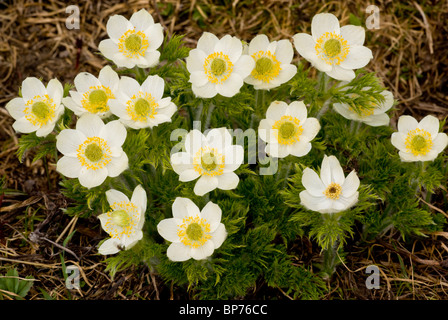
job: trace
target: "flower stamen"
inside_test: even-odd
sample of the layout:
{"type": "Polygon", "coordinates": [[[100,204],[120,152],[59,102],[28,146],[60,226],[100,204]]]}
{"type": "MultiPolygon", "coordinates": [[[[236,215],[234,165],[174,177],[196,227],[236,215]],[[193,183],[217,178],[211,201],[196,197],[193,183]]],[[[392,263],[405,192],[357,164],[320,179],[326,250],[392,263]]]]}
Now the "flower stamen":
{"type": "Polygon", "coordinates": [[[349,52],[350,47],[345,39],[339,35],[333,32],[325,32],[316,42],[315,49],[317,55],[329,65],[338,65],[345,60],[349,52]]]}
{"type": "Polygon", "coordinates": [[[421,155],[425,155],[432,149],[433,143],[432,138],[430,133],[422,129],[417,128],[417,129],[410,131],[407,136],[405,140],[405,144],[407,149],[415,156],[421,155]]]}
{"type": "Polygon", "coordinates": [[[285,115],[275,122],[272,128],[277,134],[277,139],[279,144],[286,145],[290,145],[300,141],[300,137],[303,131],[303,129],[300,124],[300,120],[294,117],[285,115]]]}

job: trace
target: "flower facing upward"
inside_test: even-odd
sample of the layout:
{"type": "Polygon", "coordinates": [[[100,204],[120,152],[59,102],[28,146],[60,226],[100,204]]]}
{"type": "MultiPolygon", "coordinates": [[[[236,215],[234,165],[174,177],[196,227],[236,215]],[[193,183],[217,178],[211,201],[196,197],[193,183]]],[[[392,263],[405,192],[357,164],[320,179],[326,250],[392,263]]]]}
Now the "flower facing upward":
{"type": "Polygon", "coordinates": [[[168,248],[167,253],[168,258],[173,261],[185,261],[191,258],[198,260],[204,259],[212,255],[215,249],[219,248],[227,237],[227,232],[224,225],[221,221],[222,211],[218,205],[210,201],[206,205],[201,211],[190,199],[186,198],[177,197],[172,205],[173,218],[164,219],[157,224],[157,229],[160,235],[168,241],[172,242],[168,248]]]}
{"type": "Polygon", "coordinates": [[[191,50],[186,60],[187,68],[190,73],[190,78],[189,80],[192,84],[192,89],[195,95],[202,98],[211,98],[219,94],[226,97],[231,97],[238,93],[244,82],[243,80],[251,73],[255,65],[254,59],[247,55],[242,55],[243,46],[240,40],[235,37],[227,35],[220,39],[208,32],[204,32],[198,41],[197,48],[191,50]]]}
{"type": "Polygon", "coordinates": [[[346,177],[340,164],[336,157],[325,155],[321,167],[320,176],[314,171],[308,168],[304,169],[302,177],[302,183],[305,188],[299,195],[301,200],[301,204],[308,209],[322,213],[335,213],[347,210],[357,203],[359,194],[358,190],[360,183],[358,176],[354,170],[346,177]]]}
{"type": "Polygon", "coordinates": [[[314,139],[320,129],[320,124],[316,118],[307,118],[307,110],[305,104],[301,101],[295,101],[290,104],[280,101],[273,101],[266,112],[266,119],[261,120],[258,130],[260,138],[267,143],[265,151],[271,156],[279,158],[283,158],[291,154],[298,157],[306,155],[311,149],[311,145],[310,141],[314,139]]]}
{"type": "Polygon", "coordinates": [[[126,128],[117,120],[111,121],[106,124],[96,115],[86,114],[79,118],[76,124],[76,129],[63,129],[57,137],[56,146],[59,151],[64,155],[57,163],[56,170],[68,178],[78,178],[81,185],[88,188],[95,187],[101,185],[108,176],[112,177],[116,177],[128,168],[128,158],[122,147],[127,135],[126,128]]]}
{"type": "Polygon", "coordinates": [[[257,36],[250,41],[248,48],[248,54],[255,60],[255,66],[250,75],[243,80],[247,83],[253,85],[255,89],[269,89],[277,87],[291,79],[297,73],[297,67],[291,64],[292,59],[294,54],[292,45],[289,40],[283,40],[270,42],[267,36],[263,34],[257,36]]]}
{"type": "Polygon", "coordinates": [[[171,117],[175,113],[177,109],[174,103],[172,103],[170,97],[163,98],[164,88],[164,80],[155,74],[154,76],[148,76],[141,86],[135,79],[125,76],[121,77],[118,91],[115,98],[109,101],[111,112],[120,118],[120,121],[125,125],[134,129],[138,129],[156,126],[161,123],[171,121],[171,117]]]}
{"type": "Polygon", "coordinates": [[[119,85],[119,75],[109,66],[105,66],[99,73],[98,78],[87,72],[83,72],[77,75],[74,80],[76,91],[70,91],[70,97],[63,98],[63,104],[78,116],[88,113],[95,114],[101,117],[106,117],[110,115],[109,104],[110,99],[114,99],[119,85]]]}
{"type": "Polygon", "coordinates": [[[406,162],[421,161],[432,161],[444,150],[448,143],[448,135],[439,131],[439,120],[435,117],[431,115],[426,116],[419,122],[414,118],[407,115],[402,115],[398,121],[398,132],[393,133],[391,137],[391,142],[399,151],[399,155],[402,161],[406,162]]]}
{"type": "Polygon", "coordinates": [[[344,103],[334,103],[333,106],[336,111],[340,114],[347,119],[366,123],[367,125],[374,126],[380,126],[389,125],[390,119],[386,112],[393,106],[394,100],[392,93],[389,91],[385,90],[381,93],[385,100],[381,103],[371,102],[370,108],[361,107],[360,114],[355,111],[351,105],[344,103]]]}
{"type": "Polygon", "coordinates": [[[315,67],[329,76],[337,80],[350,81],[356,77],[353,69],[358,69],[364,67],[373,58],[371,50],[363,45],[365,38],[365,30],[359,26],[349,25],[340,27],[338,19],[333,14],[327,13],[322,13],[314,16],[312,20],[311,29],[312,35],[301,33],[296,34],[293,38],[295,47],[301,56],[310,62],[315,67]]]}
{"type": "Polygon", "coordinates": [[[57,79],[53,79],[48,82],[47,87],[39,80],[34,77],[28,77],[23,81],[21,90],[22,96],[13,99],[7,103],[6,108],[10,115],[16,120],[13,124],[13,127],[17,132],[26,133],[36,132],[37,136],[42,137],[46,136],[53,131],[56,123],[64,111],[64,107],[61,103],[63,95],[63,89],[62,85],[57,79]]]}
{"type": "Polygon", "coordinates": [[[103,242],[99,249],[99,253],[105,255],[117,253],[121,248],[127,250],[136,244],[143,236],[142,230],[145,220],[145,214],[147,203],[147,197],[145,192],[140,184],[134,189],[131,200],[123,193],[114,189],[110,189],[106,193],[107,200],[111,208],[111,210],[98,216],[103,229],[108,233],[111,238],[103,242]]]}
{"type": "Polygon", "coordinates": [[[161,46],[163,40],[163,27],[158,23],[155,24],[151,15],[146,10],[142,9],[134,13],[129,20],[120,15],[111,16],[108,21],[106,27],[108,35],[111,39],[105,39],[100,42],[98,47],[100,51],[106,58],[111,60],[119,67],[132,68],[136,66],[142,68],[154,67],[159,61],[160,53],[157,49],[161,46]]]}
{"type": "Polygon", "coordinates": [[[201,196],[217,188],[224,190],[230,190],[236,188],[239,182],[239,178],[234,172],[242,163],[244,159],[244,150],[242,146],[232,144],[232,136],[226,128],[210,129],[206,136],[196,129],[189,132],[184,139],[185,143],[185,151],[171,154],[171,164],[174,170],[179,176],[179,180],[184,182],[194,180],[199,178],[195,185],[194,189],[194,193],[201,196]]]}

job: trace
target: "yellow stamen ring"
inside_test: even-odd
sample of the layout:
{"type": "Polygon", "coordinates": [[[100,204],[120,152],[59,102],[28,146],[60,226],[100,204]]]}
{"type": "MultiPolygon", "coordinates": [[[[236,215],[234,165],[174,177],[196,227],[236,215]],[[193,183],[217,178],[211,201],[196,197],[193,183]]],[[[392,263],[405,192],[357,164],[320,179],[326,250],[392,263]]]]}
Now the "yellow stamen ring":
{"type": "Polygon", "coordinates": [[[111,160],[111,151],[104,139],[97,137],[90,137],[85,140],[77,149],[77,157],[81,163],[81,165],[89,169],[96,170],[105,167],[111,160]]]}
{"type": "Polygon", "coordinates": [[[320,59],[324,60],[327,64],[332,65],[338,65],[345,60],[349,52],[350,47],[347,42],[339,35],[333,32],[326,32],[316,41],[315,50],[320,59]]]}
{"type": "Polygon", "coordinates": [[[194,217],[187,217],[182,220],[182,224],[178,225],[177,234],[181,240],[183,244],[192,248],[198,248],[205,244],[211,238],[210,231],[210,224],[204,219],[196,216],[194,217]]]}

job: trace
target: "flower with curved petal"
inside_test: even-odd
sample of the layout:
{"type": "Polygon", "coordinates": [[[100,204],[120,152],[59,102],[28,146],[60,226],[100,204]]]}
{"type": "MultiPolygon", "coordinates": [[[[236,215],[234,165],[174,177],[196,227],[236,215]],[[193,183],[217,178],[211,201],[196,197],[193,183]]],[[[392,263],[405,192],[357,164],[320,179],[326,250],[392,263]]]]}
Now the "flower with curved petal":
{"type": "Polygon", "coordinates": [[[10,115],[16,120],[12,126],[17,132],[24,133],[36,132],[37,137],[42,137],[46,136],[52,132],[56,123],[64,111],[64,107],[61,103],[63,95],[63,89],[62,85],[57,79],[53,79],[48,82],[47,87],[38,79],[34,77],[28,77],[22,83],[21,89],[22,97],[16,97],[7,103],[6,108],[10,115]]]}
{"type": "Polygon", "coordinates": [[[259,137],[267,143],[265,152],[271,156],[279,158],[283,158],[291,154],[298,157],[306,155],[311,149],[311,142],[320,130],[320,126],[319,121],[315,118],[307,118],[307,109],[305,105],[302,101],[295,101],[290,104],[280,101],[273,101],[266,112],[266,119],[261,120],[258,129],[259,137]]]}
{"type": "Polygon", "coordinates": [[[331,77],[338,80],[349,81],[355,78],[355,74],[353,70],[366,66],[373,57],[371,50],[363,45],[365,38],[365,29],[359,26],[349,25],[341,27],[336,16],[329,13],[322,13],[314,16],[312,20],[311,29],[311,35],[304,33],[299,33],[293,36],[294,44],[296,49],[302,57],[309,61],[314,67],[331,77]]]}
{"type": "Polygon", "coordinates": [[[177,109],[176,105],[172,102],[170,97],[163,98],[164,88],[165,83],[161,77],[156,75],[152,76],[148,76],[141,86],[135,79],[125,76],[121,77],[119,84],[119,89],[114,99],[109,100],[110,109],[112,113],[119,117],[121,122],[128,127],[135,129],[139,129],[149,127],[151,128],[165,122],[171,122],[171,118],[177,109]]]}
{"type": "Polygon", "coordinates": [[[152,17],[144,8],[133,14],[129,20],[120,15],[114,15],[110,17],[106,25],[107,33],[110,38],[101,41],[98,47],[100,51],[106,58],[111,60],[119,67],[124,67],[130,69],[136,66],[140,68],[147,68],[155,66],[159,63],[160,53],[157,49],[160,47],[164,40],[163,29],[160,23],[155,23],[152,17]]]}
{"type": "Polygon", "coordinates": [[[362,122],[368,125],[373,126],[380,126],[389,125],[390,119],[386,112],[392,107],[394,103],[394,99],[392,93],[389,91],[385,90],[380,94],[384,96],[384,101],[380,103],[371,102],[371,108],[361,108],[361,113],[356,112],[353,107],[346,103],[334,103],[333,106],[336,111],[341,115],[347,119],[362,122]]]}
{"type": "Polygon", "coordinates": [[[190,75],[189,83],[192,83],[192,90],[195,95],[202,98],[211,98],[219,94],[225,97],[231,97],[239,92],[244,83],[244,79],[251,73],[255,65],[254,61],[250,56],[242,54],[243,48],[241,41],[238,38],[227,35],[219,39],[214,35],[205,31],[198,41],[196,48],[191,50],[186,60],[186,65],[190,75]]]}
{"type": "Polygon", "coordinates": [[[439,131],[439,120],[435,117],[431,115],[427,115],[419,122],[411,116],[403,115],[398,120],[398,132],[393,133],[391,137],[391,142],[399,151],[399,156],[403,162],[426,161],[432,161],[437,158],[438,154],[442,152],[446,147],[448,143],[448,138],[447,134],[439,131]]]}
{"type": "Polygon", "coordinates": [[[308,168],[303,171],[302,179],[302,183],[305,188],[299,195],[301,200],[301,204],[308,209],[322,213],[335,213],[347,210],[357,203],[359,195],[358,189],[360,184],[359,178],[354,170],[346,177],[340,164],[336,157],[325,155],[322,164],[320,172],[320,176],[314,171],[308,168]]]}
{"type": "Polygon", "coordinates": [[[294,54],[291,42],[287,40],[274,41],[270,42],[267,36],[262,33],[251,40],[248,47],[248,54],[255,60],[255,66],[250,75],[243,80],[247,83],[253,85],[255,89],[271,89],[279,86],[284,83],[288,82],[297,72],[297,67],[291,63],[294,54]]]}
{"type": "Polygon", "coordinates": [[[82,72],[77,75],[74,80],[76,91],[72,90],[70,92],[70,97],[65,97],[62,101],[64,105],[75,113],[75,115],[80,116],[86,113],[96,114],[102,118],[106,117],[110,115],[110,110],[109,101],[115,98],[119,84],[119,75],[109,66],[105,66],[100,70],[98,78],[87,72],[82,72]]]}
{"type": "Polygon", "coordinates": [[[101,185],[107,177],[116,177],[128,168],[128,158],[122,147],[127,135],[126,128],[117,120],[111,121],[106,124],[96,115],[86,114],[79,118],[76,124],[76,129],[63,129],[56,138],[56,147],[64,156],[57,161],[56,170],[68,178],[78,178],[81,185],[87,188],[91,188],[101,185]]]}
{"type": "Polygon", "coordinates": [[[106,192],[106,197],[111,209],[111,210],[98,216],[101,223],[102,228],[109,234],[110,238],[103,242],[98,249],[99,253],[103,255],[115,254],[122,249],[127,250],[134,246],[143,236],[142,230],[145,220],[145,214],[147,203],[147,196],[145,191],[140,184],[134,189],[131,200],[123,193],[112,188],[106,192]]]}
{"type": "Polygon", "coordinates": [[[239,182],[239,178],[234,172],[242,163],[244,159],[244,150],[242,146],[232,144],[232,137],[229,131],[225,128],[215,129],[210,130],[206,135],[195,129],[189,132],[185,138],[185,151],[172,154],[170,159],[173,169],[179,176],[179,180],[184,182],[194,180],[199,178],[194,187],[194,193],[201,196],[215,189],[230,190],[236,188],[239,182]]]}
{"type": "Polygon", "coordinates": [[[216,204],[210,201],[205,206],[201,211],[190,199],[186,198],[177,197],[172,205],[173,218],[164,219],[159,222],[157,226],[157,230],[162,237],[168,241],[172,242],[168,248],[167,253],[168,258],[173,261],[185,261],[191,258],[198,260],[205,259],[213,254],[214,250],[219,248],[225,240],[227,236],[227,232],[225,227],[221,220],[222,212],[220,207],[216,204]]]}

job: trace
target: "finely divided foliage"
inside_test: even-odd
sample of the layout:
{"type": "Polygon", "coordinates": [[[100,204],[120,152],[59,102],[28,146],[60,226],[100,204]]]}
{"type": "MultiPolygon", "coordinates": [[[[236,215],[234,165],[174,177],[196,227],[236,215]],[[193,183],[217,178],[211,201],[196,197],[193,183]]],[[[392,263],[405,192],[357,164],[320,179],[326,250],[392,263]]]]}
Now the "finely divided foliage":
{"type": "Polygon", "coordinates": [[[128,18],[112,15],[107,24],[108,38],[99,42],[99,50],[112,64],[101,69],[97,76],[83,71],[74,78],[74,87],[52,79],[46,86],[38,79],[30,77],[22,81],[21,96],[11,100],[5,107],[15,120],[13,127],[20,134],[18,156],[31,149],[37,150],[35,158],[52,157],[61,176],[61,192],[72,201],[65,213],[85,217],[95,216],[107,236],[96,248],[104,256],[111,274],[132,265],[146,264],[166,281],[190,289],[196,298],[235,298],[244,296],[261,282],[295,298],[316,299],[323,296],[327,289],[323,280],[331,276],[339,262],[348,239],[356,236],[363,240],[382,236],[387,229],[396,228],[404,238],[441,229],[446,221],[444,216],[418,201],[423,195],[429,203],[435,191],[447,188],[447,135],[440,131],[444,124],[430,114],[419,121],[405,114],[398,119],[398,130],[393,130],[388,113],[394,105],[394,98],[377,76],[362,69],[373,58],[371,50],[364,46],[365,30],[358,26],[340,26],[338,19],[330,13],[316,14],[311,23],[311,34],[299,33],[291,39],[272,41],[262,33],[245,43],[231,35],[217,36],[205,31],[192,50],[183,45],[182,36],[163,37],[164,28],[143,8],[128,18]],[[322,249],[323,263],[312,268],[307,264],[297,264],[296,240],[307,235],[322,249]],[[308,77],[313,66],[318,72],[318,80],[308,77]],[[355,222],[363,225],[362,234],[355,234],[355,222]],[[293,44],[302,59],[295,64],[293,44]]]}

